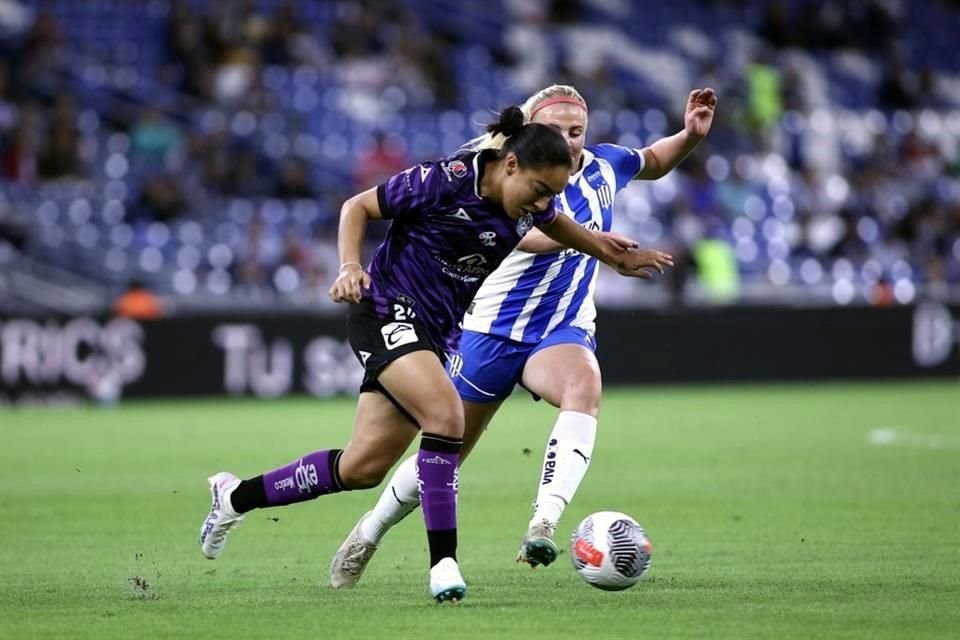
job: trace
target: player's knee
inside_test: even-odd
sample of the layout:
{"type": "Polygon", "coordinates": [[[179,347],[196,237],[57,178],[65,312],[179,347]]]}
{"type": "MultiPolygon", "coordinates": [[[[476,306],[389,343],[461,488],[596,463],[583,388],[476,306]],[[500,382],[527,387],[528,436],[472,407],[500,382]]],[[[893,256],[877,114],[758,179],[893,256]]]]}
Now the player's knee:
{"type": "Polygon", "coordinates": [[[464,419],[462,405],[457,403],[444,407],[437,408],[431,412],[431,414],[420,421],[422,430],[424,432],[451,438],[463,438],[464,432],[464,419]]]}
{"type": "Polygon", "coordinates": [[[591,372],[588,374],[571,376],[564,388],[561,403],[561,410],[575,411],[596,417],[599,412],[602,390],[601,378],[597,372],[591,372]]]}
{"type": "Polygon", "coordinates": [[[378,461],[369,461],[365,462],[346,466],[341,465],[339,471],[341,480],[346,487],[353,490],[359,490],[373,488],[379,485],[384,479],[390,468],[390,465],[386,465],[378,461]]]}

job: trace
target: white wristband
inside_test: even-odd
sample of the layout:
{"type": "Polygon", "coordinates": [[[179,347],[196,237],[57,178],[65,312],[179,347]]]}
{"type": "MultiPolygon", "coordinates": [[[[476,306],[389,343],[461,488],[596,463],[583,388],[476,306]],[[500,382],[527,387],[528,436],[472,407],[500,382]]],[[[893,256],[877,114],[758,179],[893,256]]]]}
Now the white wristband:
{"type": "Polygon", "coordinates": [[[361,263],[355,262],[346,262],[341,264],[339,268],[338,273],[343,273],[345,267],[352,265],[355,265],[361,268],[361,270],[363,269],[363,265],[361,263]]]}

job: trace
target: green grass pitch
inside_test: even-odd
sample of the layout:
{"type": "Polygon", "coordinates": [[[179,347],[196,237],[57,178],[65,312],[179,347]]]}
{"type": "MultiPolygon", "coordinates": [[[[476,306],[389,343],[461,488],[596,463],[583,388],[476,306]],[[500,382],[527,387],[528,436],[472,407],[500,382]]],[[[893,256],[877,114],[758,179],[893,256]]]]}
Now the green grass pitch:
{"type": "Polygon", "coordinates": [[[356,519],[376,497],[376,491],[345,494],[276,510],[254,511],[232,535],[224,555],[214,563],[201,557],[196,538],[209,504],[205,476],[222,469],[249,477],[312,450],[345,444],[352,423],[353,401],[282,400],[131,403],[115,409],[35,409],[0,412],[0,638],[372,638],[427,637],[480,638],[960,638],[960,385],[954,382],[621,389],[606,392],[593,466],[557,532],[562,548],[580,518],[605,508],[626,511],[646,526],[654,546],[653,566],[645,581],[627,592],[605,593],[583,584],[564,553],[551,568],[532,570],[512,562],[529,516],[544,442],[555,412],[518,394],[506,405],[461,475],[459,555],[470,593],[460,606],[436,606],[428,599],[425,535],[419,513],[395,528],[358,588],[339,592],[325,586],[328,560],[356,519]],[[871,445],[869,435],[874,429],[894,429],[893,442],[871,445]]]}

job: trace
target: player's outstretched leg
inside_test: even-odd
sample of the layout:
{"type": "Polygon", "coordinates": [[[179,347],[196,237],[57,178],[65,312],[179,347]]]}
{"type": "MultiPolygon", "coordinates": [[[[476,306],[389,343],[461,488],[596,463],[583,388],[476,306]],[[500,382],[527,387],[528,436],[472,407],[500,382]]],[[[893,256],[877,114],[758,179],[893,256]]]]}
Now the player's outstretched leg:
{"type": "Polygon", "coordinates": [[[201,528],[200,543],[202,554],[209,559],[216,559],[223,551],[229,531],[244,518],[242,514],[255,508],[282,506],[313,499],[323,495],[343,491],[344,487],[339,477],[338,465],[342,451],[337,449],[312,452],[289,464],[262,475],[242,481],[233,474],[222,472],[210,478],[213,505],[201,528]]]}
{"type": "Polygon", "coordinates": [[[517,557],[517,562],[525,562],[534,567],[541,565],[546,566],[552,563],[558,555],[558,548],[553,539],[557,524],[567,504],[571,501],[586,473],[593,453],[597,422],[596,418],[586,414],[572,411],[561,411],[546,447],[534,515],[529,524],[517,557]]]}
{"type": "Polygon", "coordinates": [[[335,588],[347,588],[355,586],[359,581],[378,548],[387,531],[402,520],[419,506],[420,502],[417,478],[417,455],[411,455],[399,465],[372,511],[365,513],[338,549],[331,563],[329,577],[330,585],[335,588]]]}

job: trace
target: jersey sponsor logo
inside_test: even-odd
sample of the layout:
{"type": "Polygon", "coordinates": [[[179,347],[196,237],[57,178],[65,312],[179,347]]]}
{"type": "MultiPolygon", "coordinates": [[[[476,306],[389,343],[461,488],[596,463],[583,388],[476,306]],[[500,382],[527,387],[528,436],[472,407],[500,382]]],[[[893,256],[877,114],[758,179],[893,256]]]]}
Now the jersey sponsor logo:
{"type": "Polygon", "coordinates": [[[456,263],[452,263],[444,257],[435,255],[434,259],[438,261],[442,266],[442,272],[445,275],[466,283],[473,283],[488,275],[492,271],[487,265],[487,260],[482,254],[472,254],[458,259],[456,263]]]}
{"type": "Polygon", "coordinates": [[[534,225],[533,215],[529,213],[525,213],[517,222],[516,229],[517,234],[521,237],[525,236],[530,231],[534,225]]]}
{"type": "Polygon", "coordinates": [[[485,274],[489,272],[489,270],[486,266],[488,260],[481,254],[472,254],[458,259],[457,266],[460,270],[466,273],[481,274],[485,274]]]}
{"type": "Polygon", "coordinates": [[[404,345],[414,343],[418,341],[418,337],[412,324],[404,322],[391,322],[381,327],[381,332],[385,345],[389,351],[404,345]]]}
{"type": "Polygon", "coordinates": [[[543,468],[541,486],[547,485],[552,483],[555,474],[556,460],[557,455],[556,451],[558,443],[557,439],[553,438],[548,443],[546,458],[543,468]]]}
{"type": "Polygon", "coordinates": [[[465,210],[465,209],[461,207],[455,212],[448,215],[452,217],[469,222],[472,222],[472,218],[469,215],[465,210]]]}
{"type": "Polygon", "coordinates": [[[478,237],[483,245],[491,247],[496,245],[496,233],[492,231],[486,231],[481,233],[480,233],[478,237]]]}

